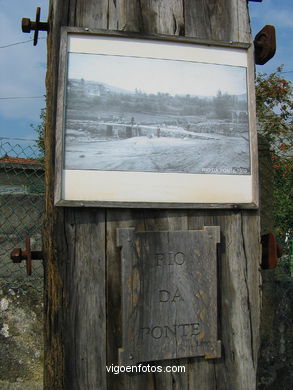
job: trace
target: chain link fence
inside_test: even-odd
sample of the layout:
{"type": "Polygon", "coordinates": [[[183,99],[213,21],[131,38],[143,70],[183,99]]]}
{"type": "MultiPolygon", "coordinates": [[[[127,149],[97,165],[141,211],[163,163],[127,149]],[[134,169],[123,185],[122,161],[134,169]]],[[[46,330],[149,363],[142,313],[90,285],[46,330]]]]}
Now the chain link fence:
{"type": "Polygon", "coordinates": [[[41,234],[44,209],[44,168],[40,158],[40,154],[38,148],[21,139],[16,141],[2,139],[0,142],[0,288],[7,287],[14,289],[18,289],[24,286],[32,288],[41,293],[43,290],[43,265],[42,260],[33,261],[33,269],[31,277],[27,275],[25,261],[14,264],[10,258],[11,251],[15,248],[20,248],[25,249],[25,237],[29,236],[31,240],[31,250],[42,250],[42,243],[41,234]]]}
{"type": "Polygon", "coordinates": [[[44,211],[44,168],[40,158],[39,150],[28,141],[2,138],[0,142],[0,367],[0,388],[8,389],[39,390],[43,388],[42,382],[43,372],[43,271],[43,260],[33,261],[33,268],[31,277],[27,275],[25,261],[14,264],[10,258],[11,251],[15,248],[25,249],[25,238],[30,237],[32,250],[42,250],[42,223],[44,211]]]}

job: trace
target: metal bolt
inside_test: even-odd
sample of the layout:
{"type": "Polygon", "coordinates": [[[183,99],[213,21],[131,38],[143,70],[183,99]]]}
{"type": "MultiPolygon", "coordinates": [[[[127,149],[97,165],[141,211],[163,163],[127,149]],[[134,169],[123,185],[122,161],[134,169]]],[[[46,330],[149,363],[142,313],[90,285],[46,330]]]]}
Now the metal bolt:
{"type": "Polygon", "coordinates": [[[21,248],[15,248],[11,253],[10,258],[12,259],[13,263],[21,263],[22,259],[23,261],[21,248]]]}
{"type": "Polygon", "coordinates": [[[271,25],[266,25],[255,37],[254,41],[255,55],[255,63],[258,65],[263,65],[271,59],[275,55],[276,49],[276,38],[275,27],[271,25]]]}
{"type": "Polygon", "coordinates": [[[38,39],[38,32],[41,31],[48,31],[49,29],[49,24],[45,22],[40,22],[40,11],[41,11],[40,7],[37,7],[36,12],[36,21],[32,21],[28,18],[22,18],[22,31],[25,33],[29,33],[33,30],[35,31],[34,38],[34,46],[36,46],[38,39]]]}
{"type": "Polygon", "coordinates": [[[41,251],[31,251],[30,246],[30,238],[26,236],[25,241],[25,245],[26,249],[24,251],[20,248],[14,248],[10,255],[11,260],[12,259],[13,263],[21,263],[23,259],[24,260],[26,261],[26,266],[27,274],[31,276],[32,270],[32,260],[39,260],[43,259],[43,252],[41,251]]]}
{"type": "Polygon", "coordinates": [[[277,259],[281,257],[283,253],[283,251],[282,247],[278,244],[276,240],[276,236],[272,233],[267,233],[269,234],[262,235],[261,239],[262,249],[262,261],[261,268],[264,269],[272,269],[276,267],[277,265],[277,259]]]}
{"type": "Polygon", "coordinates": [[[26,33],[30,33],[31,31],[31,22],[29,18],[22,18],[22,32],[26,33]]]}

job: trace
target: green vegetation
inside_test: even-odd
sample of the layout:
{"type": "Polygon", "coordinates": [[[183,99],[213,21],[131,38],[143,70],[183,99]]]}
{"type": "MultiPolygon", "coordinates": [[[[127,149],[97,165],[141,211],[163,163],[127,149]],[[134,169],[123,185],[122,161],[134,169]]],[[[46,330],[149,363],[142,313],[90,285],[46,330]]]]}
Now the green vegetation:
{"type": "Polygon", "coordinates": [[[292,97],[293,93],[292,83],[282,77],[282,67],[279,67],[273,74],[258,74],[256,81],[256,99],[257,115],[260,126],[260,132],[266,139],[270,146],[274,179],[273,194],[273,204],[272,210],[274,219],[275,231],[278,235],[278,239],[284,249],[283,264],[289,272],[292,259],[293,217],[292,187],[293,181],[293,160],[292,156],[293,134],[293,101],[292,97]]]}
{"type": "Polygon", "coordinates": [[[37,134],[36,145],[38,147],[40,155],[40,161],[43,162],[45,154],[44,136],[45,132],[46,118],[46,108],[42,108],[41,111],[40,116],[40,120],[41,120],[39,124],[35,126],[31,124],[31,127],[35,130],[37,134]]]}

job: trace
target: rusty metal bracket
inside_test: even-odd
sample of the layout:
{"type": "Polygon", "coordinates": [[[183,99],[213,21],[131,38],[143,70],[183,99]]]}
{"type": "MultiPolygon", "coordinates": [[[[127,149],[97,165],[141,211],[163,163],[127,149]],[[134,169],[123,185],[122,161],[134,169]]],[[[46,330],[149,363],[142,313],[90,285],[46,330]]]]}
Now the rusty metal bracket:
{"type": "Polygon", "coordinates": [[[281,257],[283,254],[283,248],[277,242],[276,237],[274,233],[269,233],[261,236],[262,252],[262,259],[261,268],[264,269],[272,269],[276,267],[277,265],[277,259],[281,257]]]}
{"type": "Polygon", "coordinates": [[[255,37],[254,41],[255,55],[255,63],[258,65],[263,65],[271,59],[275,55],[276,49],[276,38],[275,27],[271,25],[266,25],[255,37]]]}
{"type": "Polygon", "coordinates": [[[30,33],[33,29],[35,31],[34,36],[34,40],[33,45],[36,46],[38,41],[38,35],[39,31],[49,31],[49,23],[45,22],[40,22],[40,18],[41,8],[37,6],[36,13],[36,21],[32,21],[28,18],[22,18],[22,32],[26,33],[30,33]]]}
{"type": "Polygon", "coordinates": [[[31,275],[32,273],[32,260],[42,260],[43,258],[43,252],[41,251],[31,251],[30,241],[30,237],[26,237],[25,240],[25,251],[20,248],[14,248],[11,253],[10,256],[11,260],[15,263],[20,263],[23,261],[21,260],[26,260],[26,267],[27,275],[31,275]]]}

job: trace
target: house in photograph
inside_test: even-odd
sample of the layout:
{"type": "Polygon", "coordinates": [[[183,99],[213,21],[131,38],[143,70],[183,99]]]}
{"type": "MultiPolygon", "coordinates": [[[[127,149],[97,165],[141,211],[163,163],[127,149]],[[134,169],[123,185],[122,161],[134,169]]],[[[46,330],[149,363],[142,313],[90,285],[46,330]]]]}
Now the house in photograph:
{"type": "Polygon", "coordinates": [[[246,68],[238,66],[154,58],[69,53],[69,57],[66,104],[65,139],[65,165],[67,169],[85,169],[107,171],[123,171],[169,173],[187,173],[206,174],[216,167],[219,174],[250,174],[250,166],[246,68]],[[131,78],[125,77],[123,73],[126,69],[131,78]]]}

